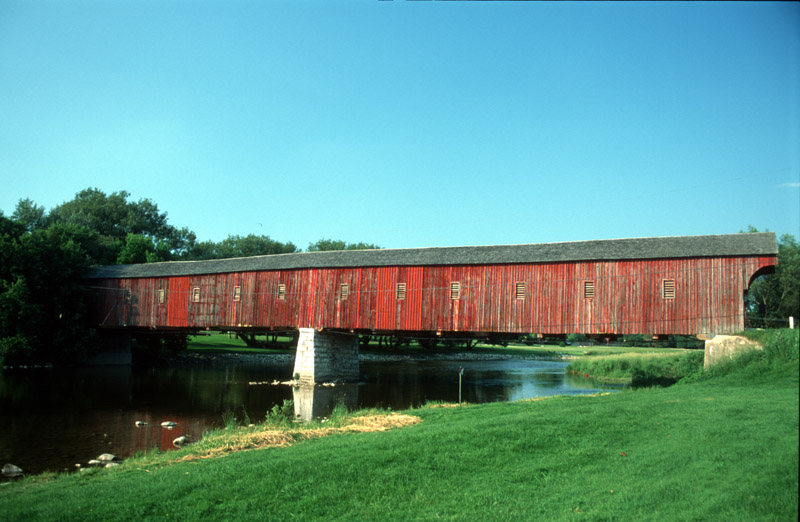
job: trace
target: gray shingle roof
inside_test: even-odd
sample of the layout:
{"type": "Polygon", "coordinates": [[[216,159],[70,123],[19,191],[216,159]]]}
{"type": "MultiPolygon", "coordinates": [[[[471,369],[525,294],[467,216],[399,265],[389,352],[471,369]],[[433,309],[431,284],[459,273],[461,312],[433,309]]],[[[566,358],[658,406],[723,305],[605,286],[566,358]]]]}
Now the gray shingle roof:
{"type": "Polygon", "coordinates": [[[123,278],[179,276],[217,273],[314,268],[329,268],[387,266],[506,264],[669,258],[776,255],[778,251],[775,234],[770,232],[723,235],[664,237],[515,245],[368,250],[313,252],[198,261],[183,261],[127,265],[111,265],[92,267],[87,278],[123,278]]]}

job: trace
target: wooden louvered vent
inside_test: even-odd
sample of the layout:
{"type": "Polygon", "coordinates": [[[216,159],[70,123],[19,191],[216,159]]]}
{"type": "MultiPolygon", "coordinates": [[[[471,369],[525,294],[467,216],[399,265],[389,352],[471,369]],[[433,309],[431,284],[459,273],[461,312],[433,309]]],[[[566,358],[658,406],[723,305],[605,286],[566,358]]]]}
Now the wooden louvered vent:
{"type": "Polygon", "coordinates": [[[515,283],[515,296],[517,300],[524,300],[526,296],[526,286],[524,282],[519,282],[515,283]]]}
{"type": "Polygon", "coordinates": [[[278,284],[277,294],[277,298],[280,300],[284,300],[286,295],[286,285],[284,284],[278,284]]]}
{"type": "Polygon", "coordinates": [[[662,286],[662,297],[665,299],[675,299],[675,279],[664,279],[662,286]]]}
{"type": "Polygon", "coordinates": [[[192,301],[196,303],[201,301],[200,300],[200,288],[198,287],[194,287],[192,293],[192,301]]]}
{"type": "Polygon", "coordinates": [[[450,296],[451,300],[459,300],[460,298],[460,282],[451,282],[450,291],[450,296]]]}
{"type": "Polygon", "coordinates": [[[340,300],[347,300],[347,299],[349,295],[349,286],[347,283],[344,283],[340,284],[340,290],[339,294],[340,300]]]}
{"type": "Polygon", "coordinates": [[[406,296],[406,283],[397,283],[396,292],[397,300],[405,300],[406,296]]]}
{"type": "Polygon", "coordinates": [[[165,289],[159,289],[158,292],[158,300],[159,304],[163,304],[165,301],[165,289]]]}
{"type": "Polygon", "coordinates": [[[594,281],[585,281],[584,286],[584,298],[587,299],[593,299],[595,295],[595,288],[594,281]]]}
{"type": "Polygon", "coordinates": [[[234,289],[233,297],[233,301],[237,302],[241,300],[241,287],[239,286],[235,286],[234,289]]]}

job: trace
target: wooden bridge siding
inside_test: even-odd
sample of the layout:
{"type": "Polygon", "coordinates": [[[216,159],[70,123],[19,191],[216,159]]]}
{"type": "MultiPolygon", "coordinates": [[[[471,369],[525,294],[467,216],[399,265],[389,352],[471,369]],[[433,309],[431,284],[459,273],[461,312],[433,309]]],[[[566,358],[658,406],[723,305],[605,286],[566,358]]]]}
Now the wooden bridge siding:
{"type": "Polygon", "coordinates": [[[190,282],[188,277],[170,277],[166,287],[165,298],[167,302],[167,313],[166,326],[171,327],[180,327],[188,324],[188,305],[190,297],[190,282]]]}
{"type": "Polygon", "coordinates": [[[424,282],[424,267],[398,267],[396,282],[388,281],[389,288],[394,288],[390,295],[393,300],[395,329],[411,331],[423,331],[423,318],[424,282]],[[396,289],[397,283],[406,283],[406,299],[397,301],[396,289]]]}
{"type": "Polygon", "coordinates": [[[745,257],[508,265],[403,267],[371,267],[356,269],[310,269],[161,278],[95,280],[91,283],[98,295],[93,304],[98,323],[108,326],[181,327],[304,327],[376,330],[567,333],[674,333],[729,332],[744,329],[743,296],[754,272],[775,262],[773,257],[745,257]],[[675,299],[662,299],[662,279],[675,280],[675,299]],[[595,298],[583,298],[584,282],[595,281],[595,298]],[[460,299],[450,299],[450,283],[461,282],[460,299]],[[396,284],[406,282],[406,299],[397,300],[396,284]],[[516,282],[525,282],[525,299],[516,299],[516,282]],[[348,283],[348,299],[340,299],[340,284],[348,283]],[[233,301],[234,286],[241,286],[241,301],[233,301]],[[200,287],[200,303],[193,303],[192,290],[200,287]],[[278,284],[286,285],[285,299],[278,299],[278,284]],[[158,303],[158,289],[165,289],[165,303],[158,303]],[[126,289],[131,291],[131,300],[125,299],[126,289]]]}
{"type": "MultiPolygon", "coordinates": [[[[399,325],[402,314],[402,303],[397,300],[396,289],[396,282],[399,282],[399,267],[378,267],[374,272],[376,289],[375,298],[375,329],[386,330],[393,330],[400,329],[399,325]]],[[[369,317],[366,322],[369,323],[369,317]]]]}
{"type": "Polygon", "coordinates": [[[158,303],[158,289],[167,287],[167,282],[160,278],[155,279],[113,280],[97,280],[94,285],[95,296],[93,307],[99,324],[106,326],[128,325],[133,326],[156,326],[165,324],[167,318],[166,303],[158,303]]]}
{"type": "Polygon", "coordinates": [[[422,275],[422,295],[420,324],[421,330],[438,332],[445,331],[458,331],[459,316],[461,301],[465,299],[467,294],[466,284],[458,267],[448,266],[435,267],[424,267],[422,275]],[[451,283],[460,282],[460,300],[450,299],[451,283]]]}
{"type": "Polygon", "coordinates": [[[423,297],[422,267],[379,267],[372,269],[362,268],[362,284],[366,281],[375,281],[374,299],[371,291],[366,290],[361,293],[370,300],[362,299],[360,324],[372,325],[367,328],[386,331],[399,330],[420,331],[422,315],[421,309],[423,297]],[[405,299],[398,299],[397,292],[397,286],[400,282],[406,285],[405,299]],[[371,307],[374,302],[374,323],[372,320],[371,307]]]}

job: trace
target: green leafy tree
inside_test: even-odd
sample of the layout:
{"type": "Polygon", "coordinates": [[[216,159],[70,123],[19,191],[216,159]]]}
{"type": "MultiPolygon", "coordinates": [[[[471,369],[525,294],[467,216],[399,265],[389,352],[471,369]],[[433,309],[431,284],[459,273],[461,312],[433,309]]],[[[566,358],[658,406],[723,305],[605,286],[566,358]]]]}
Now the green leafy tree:
{"type": "Polygon", "coordinates": [[[350,243],[340,240],[323,239],[323,238],[314,243],[310,243],[307,250],[309,252],[329,251],[346,250],[380,249],[381,247],[376,245],[362,242],[354,243],[350,243]]]}
{"type": "Polygon", "coordinates": [[[189,260],[198,260],[217,259],[217,243],[213,241],[207,240],[205,241],[196,242],[193,247],[183,258],[189,260]]]}
{"type": "Polygon", "coordinates": [[[27,198],[19,200],[11,219],[22,225],[27,231],[31,231],[44,228],[48,225],[48,218],[44,207],[37,205],[31,200],[27,198]]]}
{"type": "Polygon", "coordinates": [[[72,359],[75,355],[88,352],[93,348],[94,335],[86,320],[86,288],[79,280],[92,259],[90,252],[97,249],[97,235],[86,228],[72,224],[55,223],[44,229],[26,231],[24,225],[0,216],[0,321],[0,357],[10,364],[37,363],[58,363],[72,359]]]}
{"type": "Polygon", "coordinates": [[[179,229],[167,224],[167,212],[160,212],[156,204],[149,199],[142,199],[136,202],[127,201],[130,195],[127,191],[114,192],[108,195],[96,188],[89,188],[76,194],[75,198],[52,209],[48,217],[49,223],[66,223],[84,226],[98,234],[105,255],[96,261],[100,264],[113,264],[121,259],[129,259],[140,250],[143,244],[139,237],[147,238],[154,245],[153,252],[158,252],[157,257],[164,260],[185,257],[192,249],[196,240],[195,234],[186,228],[179,229]],[[128,238],[137,242],[123,254],[128,238]]]}
{"type": "Polygon", "coordinates": [[[129,233],[117,258],[117,264],[148,263],[171,260],[172,254],[169,245],[164,241],[155,243],[153,239],[140,234],[129,233]]]}
{"type": "MultiPolygon", "coordinates": [[[[800,246],[794,236],[790,234],[783,234],[778,241],[778,263],[774,274],[760,276],[752,283],[747,295],[747,305],[749,314],[748,321],[749,325],[755,327],[770,327],[787,326],[788,317],[794,317],[796,321],[800,320],[800,246]]],[[[748,232],[758,232],[751,225],[748,232]]]]}
{"type": "Polygon", "coordinates": [[[247,236],[231,235],[217,245],[218,253],[221,257],[246,257],[262,255],[293,253],[298,251],[297,247],[291,243],[282,243],[263,235],[259,236],[251,234],[247,236]]]}
{"type": "Polygon", "coordinates": [[[247,236],[232,235],[220,242],[207,241],[196,243],[193,249],[185,258],[189,259],[216,259],[290,253],[298,252],[298,248],[291,242],[284,243],[272,239],[268,236],[251,234],[247,236]]]}

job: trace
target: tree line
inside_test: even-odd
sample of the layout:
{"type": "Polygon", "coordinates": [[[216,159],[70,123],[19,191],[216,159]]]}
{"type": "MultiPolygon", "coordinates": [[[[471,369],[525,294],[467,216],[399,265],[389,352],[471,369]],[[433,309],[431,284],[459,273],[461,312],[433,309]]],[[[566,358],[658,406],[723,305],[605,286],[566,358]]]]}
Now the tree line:
{"type": "MultiPolygon", "coordinates": [[[[121,264],[181,260],[199,260],[301,252],[294,243],[277,241],[266,235],[230,235],[222,241],[198,241],[195,233],[186,227],[178,228],[168,223],[166,212],[161,212],[153,201],[147,198],[132,202],[127,191],[114,192],[108,195],[96,188],[88,188],[77,193],[75,198],[55,207],[49,211],[27,198],[19,201],[10,219],[22,227],[25,232],[32,233],[56,226],[66,227],[73,231],[82,231],[91,244],[86,244],[88,254],[93,264],[121,264]]],[[[362,242],[354,243],[324,238],[308,245],[307,251],[378,249],[377,245],[362,242]]]]}

